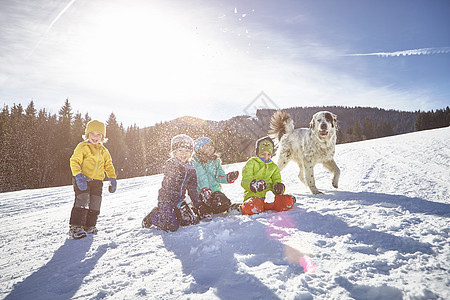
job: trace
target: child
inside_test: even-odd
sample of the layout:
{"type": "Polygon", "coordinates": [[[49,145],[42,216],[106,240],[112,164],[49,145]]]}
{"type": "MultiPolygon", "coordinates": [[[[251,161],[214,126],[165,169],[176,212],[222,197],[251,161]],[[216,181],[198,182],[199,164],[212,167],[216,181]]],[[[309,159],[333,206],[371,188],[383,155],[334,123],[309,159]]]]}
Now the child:
{"type": "Polygon", "coordinates": [[[171,158],[164,163],[163,170],[164,177],[161,188],[158,195],[158,204],[143,220],[142,225],[145,229],[153,225],[160,229],[173,232],[178,230],[180,226],[185,226],[198,223],[199,219],[193,213],[185,201],[185,195],[187,190],[195,208],[199,208],[201,204],[197,190],[197,177],[196,172],[190,161],[193,150],[193,140],[185,134],[181,134],[172,138],[171,143],[171,158]]]}
{"type": "Polygon", "coordinates": [[[292,208],[295,198],[289,195],[283,195],[285,187],[281,180],[280,170],[276,164],[271,160],[274,148],[272,139],[269,137],[260,138],[256,143],[256,157],[250,158],[247,162],[243,169],[241,186],[245,189],[244,196],[244,202],[240,207],[241,213],[250,215],[260,213],[269,210],[283,211],[292,208]],[[275,195],[275,199],[273,203],[265,203],[265,196],[268,191],[272,191],[275,195]]]}
{"type": "Polygon", "coordinates": [[[117,184],[115,171],[109,151],[101,144],[105,141],[106,135],[106,128],[104,123],[96,120],[93,120],[88,123],[83,137],[84,141],[78,144],[73,154],[70,159],[70,166],[73,177],[72,181],[75,194],[75,199],[70,218],[70,229],[69,233],[72,238],[77,239],[86,237],[86,234],[97,234],[97,230],[96,225],[101,206],[103,181],[106,172],[110,182],[109,190],[110,194],[115,192],[117,184]]]}
{"type": "Polygon", "coordinates": [[[200,199],[206,204],[200,207],[204,210],[196,212],[202,218],[209,214],[221,213],[227,211],[231,204],[231,201],[221,191],[221,183],[233,183],[240,176],[238,171],[231,172],[227,174],[224,171],[221,165],[221,161],[219,155],[215,151],[214,144],[211,139],[204,137],[199,137],[194,143],[194,148],[195,154],[193,158],[193,162],[197,175],[197,190],[200,195],[200,199]]]}

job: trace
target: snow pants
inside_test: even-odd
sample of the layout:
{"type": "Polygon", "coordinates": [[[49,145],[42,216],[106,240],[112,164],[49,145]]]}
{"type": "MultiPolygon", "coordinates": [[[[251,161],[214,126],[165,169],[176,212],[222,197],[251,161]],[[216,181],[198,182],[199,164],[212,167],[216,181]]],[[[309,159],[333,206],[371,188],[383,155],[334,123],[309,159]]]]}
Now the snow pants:
{"type": "Polygon", "coordinates": [[[251,197],[244,201],[240,208],[242,213],[248,215],[257,214],[263,212],[267,210],[284,211],[288,210],[292,208],[294,203],[292,196],[288,195],[275,195],[275,199],[273,203],[267,203],[262,199],[258,197],[251,197]]]}
{"type": "Polygon", "coordinates": [[[167,201],[160,201],[157,206],[156,211],[152,211],[153,215],[151,217],[151,223],[160,229],[173,232],[178,230],[180,226],[184,226],[193,225],[199,223],[199,219],[192,211],[184,200],[176,205],[167,201]]]}
{"type": "Polygon", "coordinates": [[[75,178],[72,178],[72,182],[75,194],[75,198],[74,205],[72,209],[69,224],[77,226],[83,226],[87,228],[96,226],[97,220],[100,210],[102,199],[102,194],[103,182],[100,180],[93,180],[87,182],[87,188],[85,191],[81,191],[76,184],[75,178]]]}

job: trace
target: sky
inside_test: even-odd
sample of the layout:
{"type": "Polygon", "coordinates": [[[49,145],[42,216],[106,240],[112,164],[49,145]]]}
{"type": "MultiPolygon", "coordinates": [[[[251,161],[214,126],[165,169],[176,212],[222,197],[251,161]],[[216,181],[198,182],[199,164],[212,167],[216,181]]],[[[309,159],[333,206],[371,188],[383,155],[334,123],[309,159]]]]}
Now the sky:
{"type": "Polygon", "coordinates": [[[442,109],[450,103],[450,0],[419,1],[352,0],[288,1],[246,0],[236,1],[201,0],[184,1],[142,0],[44,0],[38,1],[16,0],[1,0],[0,5],[0,106],[19,104],[26,107],[32,100],[37,108],[56,114],[68,98],[74,113],[89,114],[91,118],[106,121],[112,112],[124,126],[137,125],[142,127],[188,115],[209,120],[225,120],[238,115],[252,115],[258,107],[285,108],[301,106],[366,106],[409,111],[442,109]]]}

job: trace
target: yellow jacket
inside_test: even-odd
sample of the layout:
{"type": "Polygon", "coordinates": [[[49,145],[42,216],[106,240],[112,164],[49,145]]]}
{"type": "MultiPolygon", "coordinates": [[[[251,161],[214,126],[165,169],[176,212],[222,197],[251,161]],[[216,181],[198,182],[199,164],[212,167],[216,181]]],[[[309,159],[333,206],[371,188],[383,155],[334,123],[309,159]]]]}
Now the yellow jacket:
{"type": "Polygon", "coordinates": [[[101,144],[94,145],[86,141],[82,141],[84,142],[79,143],[75,149],[73,154],[70,159],[70,165],[73,177],[81,173],[91,179],[102,180],[105,178],[105,173],[110,178],[116,178],[115,170],[113,165],[111,156],[108,150],[101,144]]]}

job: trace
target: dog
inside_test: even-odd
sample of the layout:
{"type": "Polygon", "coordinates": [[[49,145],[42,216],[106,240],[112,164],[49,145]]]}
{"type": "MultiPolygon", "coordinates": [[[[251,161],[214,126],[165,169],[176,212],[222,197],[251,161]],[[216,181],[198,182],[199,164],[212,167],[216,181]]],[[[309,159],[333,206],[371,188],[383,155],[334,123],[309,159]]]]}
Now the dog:
{"type": "Polygon", "coordinates": [[[269,135],[274,140],[278,153],[277,165],[282,171],[291,160],[296,162],[300,169],[298,176],[301,182],[311,189],[312,194],[322,194],[315,185],[314,170],[314,166],[320,163],[333,174],[332,185],[337,189],[340,175],[340,170],[334,159],[336,141],[337,123],[337,118],[335,114],[327,111],[321,111],[314,114],[310,123],[309,128],[302,128],[294,129],[294,124],[290,115],[286,112],[279,110],[271,117],[269,135]]]}

